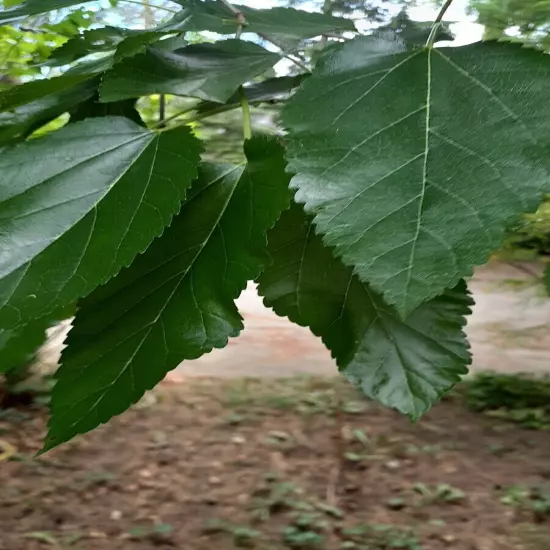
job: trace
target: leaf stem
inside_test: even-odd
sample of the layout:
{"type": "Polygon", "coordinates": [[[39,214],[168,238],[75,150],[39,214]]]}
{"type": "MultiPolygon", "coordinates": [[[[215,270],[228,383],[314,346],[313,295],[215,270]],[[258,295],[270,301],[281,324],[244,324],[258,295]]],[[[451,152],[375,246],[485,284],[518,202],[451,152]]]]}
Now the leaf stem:
{"type": "Polygon", "coordinates": [[[435,20],[431,29],[430,34],[426,43],[426,48],[432,48],[434,44],[436,35],[442,20],[446,12],[449,8],[453,1],[454,0],[446,0],[438,14],[435,20]]]}
{"type": "Polygon", "coordinates": [[[159,121],[149,128],[154,129],[165,127],[167,123],[183,115],[196,110],[196,105],[191,106],[193,107],[188,107],[184,109],[179,111],[174,114],[159,121]]]}
{"type": "Polygon", "coordinates": [[[159,119],[158,123],[159,127],[161,127],[165,124],[166,112],[166,98],[165,94],[160,94],[159,99],[159,119]]]}
{"type": "Polygon", "coordinates": [[[227,0],[219,0],[223,5],[235,15],[238,26],[235,38],[239,39],[242,33],[244,27],[246,26],[247,22],[243,12],[234,6],[227,0]]]}
{"type": "Polygon", "coordinates": [[[155,130],[161,132],[171,130],[183,126],[226,112],[236,109],[241,106],[240,104],[236,104],[223,104],[218,107],[205,112],[199,113],[183,120],[177,124],[168,127],[166,123],[192,111],[196,110],[197,106],[191,107],[178,112],[165,119],[165,121],[161,124],[157,123],[149,127],[150,130],[155,130]]]}
{"type": "Polygon", "coordinates": [[[251,119],[250,106],[244,90],[242,86],[239,88],[240,104],[242,109],[243,121],[243,134],[245,140],[251,139],[252,135],[252,128],[251,119]]]}

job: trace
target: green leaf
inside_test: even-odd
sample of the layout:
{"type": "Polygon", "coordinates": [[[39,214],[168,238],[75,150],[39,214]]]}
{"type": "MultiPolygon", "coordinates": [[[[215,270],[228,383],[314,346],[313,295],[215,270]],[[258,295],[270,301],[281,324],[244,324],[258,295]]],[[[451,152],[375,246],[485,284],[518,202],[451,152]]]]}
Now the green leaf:
{"type": "Polygon", "coordinates": [[[118,45],[134,31],[108,26],[100,28],[88,30],[79,35],[72,38],[66,42],[60,47],[54,50],[45,63],[46,66],[61,66],[70,64],[82,57],[92,54],[104,52],[114,51],[118,45]]]}
{"type": "Polygon", "coordinates": [[[63,74],[67,76],[86,76],[88,77],[98,75],[111,69],[115,62],[115,52],[109,52],[99,57],[83,58],[78,60],[73,66],[63,74]]]}
{"type": "Polygon", "coordinates": [[[225,346],[229,337],[237,336],[242,328],[242,321],[234,302],[249,280],[256,278],[269,259],[266,249],[266,232],[274,224],[282,209],[288,206],[289,192],[282,147],[272,140],[256,138],[245,143],[247,166],[205,165],[180,213],[161,237],[127,269],[83,300],[67,342],[52,399],[52,415],[46,450],[66,441],[78,433],[84,433],[127,409],[183,360],[197,358],[213,349],[225,346]]]}
{"type": "Polygon", "coordinates": [[[13,331],[0,329],[0,374],[4,373],[31,363],[34,359],[38,350],[46,340],[46,331],[50,324],[49,318],[46,318],[33,321],[21,328],[13,331]]]}
{"type": "MultiPolygon", "coordinates": [[[[273,78],[242,87],[249,103],[258,104],[264,102],[271,102],[279,100],[288,96],[293,90],[299,86],[308,75],[302,74],[295,76],[286,76],[273,78]]],[[[220,107],[219,103],[213,102],[205,101],[198,104],[196,111],[199,113],[207,113],[220,107]]],[[[239,105],[241,100],[239,92],[235,92],[226,103],[229,105],[239,105]]]]}
{"type": "Polygon", "coordinates": [[[0,152],[0,279],[0,327],[14,328],[87,294],[126,266],[160,234],[179,210],[187,188],[196,176],[200,146],[187,128],[178,128],[160,133],[151,132],[125,118],[108,117],[91,119],[67,126],[49,135],[0,152]]]}
{"type": "MultiPolygon", "coordinates": [[[[277,44],[286,49],[296,46],[302,39],[315,37],[327,33],[346,31],[357,31],[352,20],[329,15],[282,7],[267,9],[256,9],[241,5],[234,5],[235,8],[242,12],[246,20],[245,32],[255,33],[277,44]]],[[[238,25],[237,17],[220,1],[215,2],[191,1],[186,1],[181,4],[186,8],[184,17],[178,16],[182,21],[181,30],[194,31],[206,30],[223,34],[232,34],[236,32],[238,25]]]]}
{"type": "Polygon", "coordinates": [[[371,289],[354,275],[352,269],[342,264],[315,233],[310,219],[305,215],[301,206],[295,205],[284,214],[268,236],[269,248],[275,262],[259,277],[259,292],[264,298],[265,305],[299,325],[309,327],[314,334],[320,337],[332,353],[342,373],[368,396],[417,419],[465,374],[470,360],[466,339],[462,330],[471,302],[464,283],[421,306],[405,321],[371,289]]]}
{"type": "Polygon", "coordinates": [[[0,10],[0,25],[11,23],[32,15],[37,15],[51,11],[85,3],[91,0],[26,0],[26,1],[18,4],[10,9],[0,10]]]}
{"type": "Polygon", "coordinates": [[[28,324],[15,330],[4,330],[0,329],[0,373],[5,373],[14,369],[26,366],[34,360],[39,349],[47,340],[46,330],[63,320],[71,317],[74,313],[74,308],[68,307],[56,311],[47,316],[33,320],[28,324]]]}
{"type": "Polygon", "coordinates": [[[228,100],[241,84],[264,72],[278,62],[280,57],[255,44],[239,40],[227,40],[213,44],[207,43],[191,45],[173,52],[166,51],[151,47],[146,53],[129,58],[118,64],[105,75],[100,91],[101,100],[107,102],[159,93],[198,97],[204,99],[223,103],[228,100]]]}
{"type": "Polygon", "coordinates": [[[523,212],[536,210],[543,191],[550,188],[550,158],[547,141],[550,114],[546,99],[546,83],[550,78],[550,58],[538,52],[503,43],[480,43],[458,48],[424,49],[403,53],[398,41],[362,37],[343,46],[323,62],[288,104],[282,118],[289,133],[289,167],[296,175],[291,185],[298,190],[296,197],[315,218],[315,224],[329,246],[349,265],[404,316],[472,272],[472,267],[483,263],[501,243],[506,230],[523,212]]]}
{"type": "Polygon", "coordinates": [[[97,79],[87,79],[83,76],[66,75],[55,78],[30,82],[9,88],[0,94],[0,145],[6,144],[15,140],[24,139],[38,128],[94,96],[99,84],[97,79]]]}
{"type": "MultiPolygon", "coordinates": [[[[150,43],[159,42],[158,47],[162,48],[166,41],[158,41],[167,34],[163,32],[145,31],[139,31],[108,26],[100,28],[88,30],[79,35],[74,37],[52,52],[44,65],[53,67],[67,65],[89,55],[101,53],[112,53],[113,62],[143,52],[150,43]]],[[[181,48],[181,39],[177,46],[181,48]]]]}
{"type": "Polygon", "coordinates": [[[127,118],[142,126],[146,126],[136,108],[137,101],[133,99],[124,100],[119,102],[107,103],[100,103],[98,94],[85,102],[80,104],[74,109],[70,111],[70,122],[72,123],[87,119],[88,118],[114,116],[127,118]]]}

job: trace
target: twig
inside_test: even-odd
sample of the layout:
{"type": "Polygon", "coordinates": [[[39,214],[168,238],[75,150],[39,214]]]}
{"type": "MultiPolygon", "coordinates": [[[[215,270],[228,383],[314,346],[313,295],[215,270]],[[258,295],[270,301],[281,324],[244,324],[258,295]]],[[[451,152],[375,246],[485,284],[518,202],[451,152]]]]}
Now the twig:
{"type": "Polygon", "coordinates": [[[264,33],[256,32],[260,37],[270,43],[279,48],[281,55],[285,58],[289,60],[299,67],[309,73],[311,70],[306,64],[306,59],[302,57],[298,52],[292,55],[288,52],[286,52],[282,46],[266,35],[264,33]],[[294,56],[298,58],[299,59],[295,59],[294,56]]]}
{"type": "Polygon", "coordinates": [[[245,92],[242,86],[239,89],[240,102],[242,110],[243,116],[243,134],[245,140],[251,139],[252,135],[252,129],[250,107],[245,92]]]}
{"type": "Polygon", "coordinates": [[[426,47],[430,48],[433,46],[437,32],[437,31],[446,12],[449,8],[453,1],[454,0],[447,0],[442,7],[435,20],[426,43],[426,47]]]}
{"type": "MultiPolygon", "coordinates": [[[[196,105],[191,106],[193,107],[188,107],[184,109],[179,111],[172,115],[166,118],[166,117],[154,124],[150,129],[156,129],[161,127],[165,127],[167,123],[183,115],[196,110],[196,105]]],[[[159,118],[160,120],[160,115],[159,118]]]]}
{"type": "Polygon", "coordinates": [[[235,38],[239,39],[242,33],[243,29],[247,23],[244,13],[240,10],[234,6],[227,0],[219,0],[223,5],[235,15],[238,26],[235,38]]]}
{"type": "Polygon", "coordinates": [[[160,94],[159,99],[159,122],[158,120],[159,127],[163,127],[165,123],[166,105],[166,98],[165,94],[160,94]]]}
{"type": "MultiPolygon", "coordinates": [[[[162,6],[152,5],[149,7],[161,10],[175,14],[179,13],[178,11],[173,9],[162,6]]],[[[120,1],[128,3],[136,4],[137,5],[144,6],[144,2],[137,0],[118,0],[120,1]]]]}

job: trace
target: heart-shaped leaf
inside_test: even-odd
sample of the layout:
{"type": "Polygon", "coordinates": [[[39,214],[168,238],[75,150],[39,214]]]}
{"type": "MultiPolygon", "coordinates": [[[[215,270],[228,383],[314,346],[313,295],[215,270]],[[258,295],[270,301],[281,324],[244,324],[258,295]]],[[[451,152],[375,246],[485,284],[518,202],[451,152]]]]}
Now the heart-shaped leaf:
{"type": "Polygon", "coordinates": [[[398,41],[372,36],[351,41],[326,58],[287,105],[282,118],[289,133],[289,167],[296,175],[291,184],[298,190],[296,198],[314,217],[315,225],[335,252],[405,317],[421,303],[456,285],[462,277],[471,275],[473,266],[482,264],[501,243],[506,230],[523,212],[535,210],[544,191],[550,191],[550,156],[547,142],[550,111],[546,106],[547,84],[550,79],[550,56],[512,44],[489,42],[454,48],[426,48],[405,52],[398,41]]]}
{"type": "Polygon", "coordinates": [[[68,338],[51,403],[52,415],[46,449],[56,446],[77,434],[88,431],[127,409],[183,360],[197,358],[217,347],[226,346],[229,337],[238,335],[242,327],[242,320],[234,302],[249,280],[256,278],[269,259],[266,247],[266,233],[289,202],[288,184],[282,147],[272,140],[255,138],[244,145],[248,164],[239,166],[206,165],[174,222],[131,266],[83,300],[68,338]]]}
{"type": "Polygon", "coordinates": [[[259,278],[259,293],[264,296],[265,305],[273,308],[276,313],[312,330],[331,351],[342,373],[368,396],[417,419],[466,373],[470,358],[463,328],[471,303],[464,283],[421,306],[405,322],[366,284],[361,282],[351,269],[333,256],[331,251],[315,233],[310,219],[305,215],[301,206],[295,205],[284,214],[269,235],[269,248],[274,261],[259,278]]]}

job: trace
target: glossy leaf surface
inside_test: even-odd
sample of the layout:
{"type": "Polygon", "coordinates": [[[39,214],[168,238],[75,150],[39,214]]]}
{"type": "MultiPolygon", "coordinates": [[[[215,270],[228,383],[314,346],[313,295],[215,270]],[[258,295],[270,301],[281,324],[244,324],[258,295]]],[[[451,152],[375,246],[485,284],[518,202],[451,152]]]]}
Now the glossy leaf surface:
{"type": "Polygon", "coordinates": [[[237,336],[242,328],[242,321],[234,302],[249,280],[256,278],[269,259],[266,247],[266,233],[289,203],[289,192],[282,147],[272,140],[256,138],[245,144],[247,166],[205,165],[186,202],[170,227],[128,268],[83,301],[68,339],[52,400],[52,416],[46,449],[57,445],[80,433],[88,431],[127,409],[183,360],[197,358],[217,347],[224,347],[230,337],[237,336]]]}
{"type": "Polygon", "coordinates": [[[271,68],[281,58],[276,54],[272,53],[255,44],[238,40],[229,40],[211,44],[196,44],[171,52],[152,47],[144,54],[128,58],[117,65],[105,75],[100,91],[101,100],[107,102],[159,93],[190,96],[222,103],[228,100],[240,85],[271,68]]]}
{"type": "Polygon", "coordinates": [[[404,52],[399,41],[368,37],[350,41],[327,58],[286,106],[283,119],[289,134],[289,168],[297,174],[292,183],[308,213],[314,214],[316,227],[344,262],[406,316],[421,304],[470,275],[474,266],[484,263],[500,244],[506,229],[524,212],[536,209],[544,192],[550,191],[550,158],[547,141],[550,112],[545,101],[550,73],[550,57],[541,53],[505,43],[479,43],[457,48],[423,49],[404,52]]]}
{"type": "Polygon", "coordinates": [[[158,134],[150,131],[125,118],[105,117],[91,119],[68,126],[43,138],[0,150],[0,327],[10,328],[25,324],[28,319],[39,317],[88,293],[127,265],[159,235],[179,210],[187,188],[196,175],[200,146],[188,129],[180,128],[158,134]]]}
{"type": "Polygon", "coordinates": [[[305,215],[301,206],[295,205],[289,211],[285,212],[269,235],[269,248],[274,261],[259,278],[259,293],[264,296],[264,303],[278,314],[300,325],[309,327],[314,334],[320,337],[332,353],[342,373],[355,385],[361,388],[366,395],[417,419],[466,373],[470,358],[463,328],[471,303],[464,283],[419,307],[406,322],[401,320],[393,308],[384,303],[381,297],[353,274],[353,270],[342,263],[315,233],[310,219],[305,215]]]}

